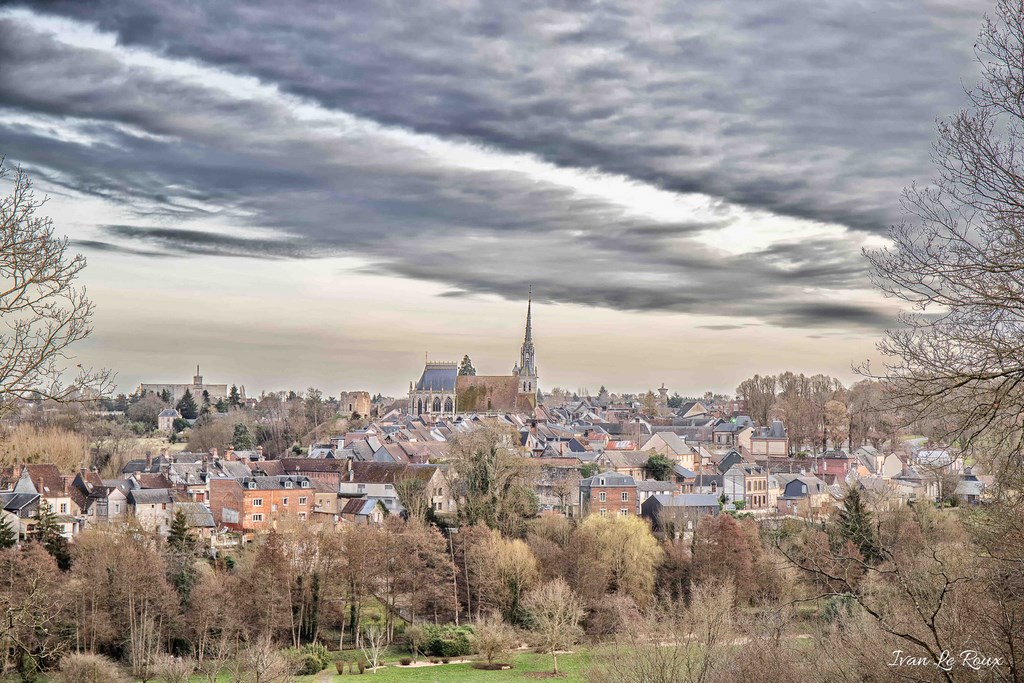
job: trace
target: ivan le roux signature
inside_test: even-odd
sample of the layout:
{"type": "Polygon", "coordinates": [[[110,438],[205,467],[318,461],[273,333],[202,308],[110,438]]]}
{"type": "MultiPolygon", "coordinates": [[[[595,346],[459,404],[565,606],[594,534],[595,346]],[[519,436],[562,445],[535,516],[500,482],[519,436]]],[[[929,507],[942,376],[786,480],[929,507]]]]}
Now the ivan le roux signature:
{"type": "Polygon", "coordinates": [[[888,663],[888,667],[921,666],[933,665],[945,671],[950,671],[958,663],[963,667],[978,671],[985,669],[990,669],[1006,665],[1004,658],[983,655],[975,650],[964,650],[959,653],[959,657],[955,657],[949,650],[942,651],[936,660],[926,657],[905,655],[902,650],[896,650],[892,652],[893,659],[888,663]]]}

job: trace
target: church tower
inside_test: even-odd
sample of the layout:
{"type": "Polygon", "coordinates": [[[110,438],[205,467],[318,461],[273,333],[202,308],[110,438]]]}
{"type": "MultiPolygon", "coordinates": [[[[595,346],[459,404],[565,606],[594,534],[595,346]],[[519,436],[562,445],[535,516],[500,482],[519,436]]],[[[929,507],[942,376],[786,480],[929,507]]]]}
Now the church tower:
{"type": "Polygon", "coordinates": [[[534,344],[532,338],[532,285],[529,290],[528,305],[524,340],[521,349],[521,355],[519,363],[514,367],[513,374],[519,375],[519,392],[525,394],[536,394],[538,390],[537,379],[537,373],[534,344]]]}

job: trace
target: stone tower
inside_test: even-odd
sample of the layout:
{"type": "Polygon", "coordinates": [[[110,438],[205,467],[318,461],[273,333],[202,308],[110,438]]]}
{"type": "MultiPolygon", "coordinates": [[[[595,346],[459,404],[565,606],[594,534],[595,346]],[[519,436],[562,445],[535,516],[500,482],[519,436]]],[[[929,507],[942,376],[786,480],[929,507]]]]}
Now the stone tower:
{"type": "Polygon", "coordinates": [[[524,339],[521,348],[520,362],[513,368],[513,374],[519,376],[519,394],[536,394],[538,390],[538,379],[534,346],[532,338],[532,285],[529,290],[528,305],[524,339]]]}

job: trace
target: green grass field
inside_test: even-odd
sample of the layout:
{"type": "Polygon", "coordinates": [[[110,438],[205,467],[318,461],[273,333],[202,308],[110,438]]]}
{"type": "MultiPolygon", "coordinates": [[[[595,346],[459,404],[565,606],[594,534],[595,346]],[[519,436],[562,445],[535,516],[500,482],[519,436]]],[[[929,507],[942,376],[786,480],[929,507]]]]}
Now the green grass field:
{"type": "MultiPolygon", "coordinates": [[[[368,683],[504,683],[511,681],[528,681],[547,680],[544,674],[551,673],[552,660],[550,656],[524,652],[515,654],[512,670],[490,671],[475,669],[469,663],[416,667],[402,667],[395,661],[389,660],[386,667],[372,673],[368,670],[361,676],[357,674],[338,675],[332,671],[309,676],[295,677],[296,683],[343,683],[348,680],[358,680],[368,683]]],[[[556,680],[568,683],[580,683],[585,680],[584,674],[591,658],[587,651],[578,651],[570,654],[560,655],[558,660],[561,676],[556,680]]]]}
{"type": "MultiPolygon", "coordinates": [[[[337,675],[333,669],[309,676],[296,676],[293,680],[297,683],[344,683],[349,680],[370,683],[505,683],[512,681],[523,681],[554,680],[566,683],[582,683],[585,679],[585,672],[591,661],[591,653],[586,650],[579,650],[569,654],[560,655],[558,659],[560,676],[554,679],[548,678],[552,665],[551,656],[524,652],[517,653],[512,660],[513,668],[509,670],[491,671],[475,669],[468,663],[413,667],[401,667],[395,658],[387,657],[386,666],[373,673],[368,670],[363,674],[351,674],[337,675]]],[[[16,677],[0,678],[0,683],[14,683],[20,679],[16,677]]],[[[223,674],[217,678],[218,683],[230,683],[229,675],[223,674]]],[[[37,683],[49,683],[51,678],[44,675],[37,678],[37,683]]],[[[206,683],[205,677],[193,676],[192,683],[206,683]]]]}

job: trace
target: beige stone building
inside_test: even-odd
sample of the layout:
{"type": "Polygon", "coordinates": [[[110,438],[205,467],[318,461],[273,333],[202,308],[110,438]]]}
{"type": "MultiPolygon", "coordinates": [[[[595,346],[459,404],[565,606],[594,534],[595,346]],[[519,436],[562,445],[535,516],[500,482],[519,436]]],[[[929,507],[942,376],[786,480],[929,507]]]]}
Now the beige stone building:
{"type": "MultiPolygon", "coordinates": [[[[141,395],[148,393],[162,394],[165,390],[171,393],[172,403],[176,403],[184,394],[187,389],[196,400],[197,404],[201,401],[204,391],[208,392],[211,402],[228,398],[229,392],[229,384],[205,384],[197,364],[196,373],[191,384],[163,383],[141,383],[136,391],[141,395]]],[[[240,399],[245,399],[244,386],[239,386],[240,399]]]]}
{"type": "Polygon", "coordinates": [[[339,413],[343,415],[350,415],[353,413],[357,413],[361,416],[369,415],[371,408],[371,397],[368,391],[351,391],[347,392],[341,392],[338,399],[339,405],[339,413]]]}

